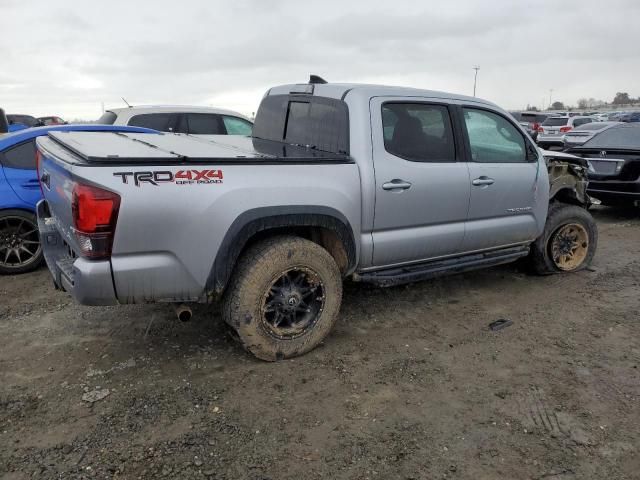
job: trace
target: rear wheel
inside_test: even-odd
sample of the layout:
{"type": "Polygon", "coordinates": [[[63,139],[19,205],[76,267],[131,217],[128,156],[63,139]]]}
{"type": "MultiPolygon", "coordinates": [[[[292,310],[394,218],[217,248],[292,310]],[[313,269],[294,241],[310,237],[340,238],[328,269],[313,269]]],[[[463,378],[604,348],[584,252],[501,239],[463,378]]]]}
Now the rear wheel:
{"type": "Polygon", "coordinates": [[[529,260],[534,272],[541,274],[562,273],[579,271],[589,266],[595,254],[598,238],[597,226],[591,214],[585,209],[581,207],[557,202],[550,206],[544,233],[532,244],[529,260]]]}
{"type": "Polygon", "coordinates": [[[35,269],[42,263],[43,257],[35,215],[19,210],[6,210],[0,212],[0,274],[15,274],[24,273],[35,269]]]}
{"type": "Polygon", "coordinates": [[[244,348],[260,359],[271,361],[294,357],[312,350],[327,336],[336,321],[342,297],[342,281],[340,271],[332,256],[322,247],[308,240],[291,236],[279,236],[261,242],[251,247],[241,258],[223,300],[223,315],[226,322],[236,331],[238,339],[244,348]]]}

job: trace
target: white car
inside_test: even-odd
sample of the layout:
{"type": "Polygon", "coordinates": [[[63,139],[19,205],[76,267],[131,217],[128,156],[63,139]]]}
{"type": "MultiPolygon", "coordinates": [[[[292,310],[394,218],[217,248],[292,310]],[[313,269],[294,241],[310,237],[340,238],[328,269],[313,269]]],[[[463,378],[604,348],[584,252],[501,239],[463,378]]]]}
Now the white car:
{"type": "Polygon", "coordinates": [[[97,123],[101,124],[139,126],[165,132],[186,133],[194,135],[251,135],[253,125],[250,120],[237,112],[215,108],[186,106],[135,106],[126,108],[111,109],[104,112],[97,123]]]}
{"type": "Polygon", "coordinates": [[[563,147],[564,139],[564,135],[578,126],[594,122],[593,118],[585,116],[550,116],[541,125],[538,130],[537,144],[544,149],[548,149],[553,146],[558,147],[563,147]]]}

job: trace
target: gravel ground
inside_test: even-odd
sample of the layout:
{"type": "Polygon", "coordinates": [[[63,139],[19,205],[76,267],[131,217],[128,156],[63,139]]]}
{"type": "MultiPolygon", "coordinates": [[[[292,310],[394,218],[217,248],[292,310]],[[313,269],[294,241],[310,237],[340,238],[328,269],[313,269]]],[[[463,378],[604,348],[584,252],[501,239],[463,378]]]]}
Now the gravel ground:
{"type": "Polygon", "coordinates": [[[529,277],[512,265],[386,290],[348,283],[338,327],[320,348],[301,358],[266,364],[247,355],[227,337],[214,307],[199,307],[192,323],[181,324],[167,305],[142,305],[107,308],[74,306],[66,294],[53,290],[46,268],[24,276],[0,277],[0,477],[7,479],[46,478],[359,479],[639,479],[640,365],[640,217],[636,211],[595,210],[600,230],[600,245],[593,270],[565,276],[529,277]],[[513,325],[493,333],[487,324],[502,317],[513,321],[513,325]]]}

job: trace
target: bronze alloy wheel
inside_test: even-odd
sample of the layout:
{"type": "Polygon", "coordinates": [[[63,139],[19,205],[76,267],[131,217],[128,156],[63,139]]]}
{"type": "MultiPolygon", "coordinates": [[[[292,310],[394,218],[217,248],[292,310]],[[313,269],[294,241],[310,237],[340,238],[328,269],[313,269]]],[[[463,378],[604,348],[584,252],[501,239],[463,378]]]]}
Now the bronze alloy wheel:
{"type": "Polygon", "coordinates": [[[563,271],[571,271],[580,267],[587,257],[589,246],[589,236],[585,228],[581,225],[577,223],[570,223],[560,227],[553,235],[550,242],[551,256],[556,267],[563,271]]]}
{"type": "Polygon", "coordinates": [[[301,266],[289,269],[277,275],[264,295],[261,308],[262,323],[269,334],[280,339],[292,339],[300,336],[313,327],[323,310],[325,302],[325,288],[318,274],[310,268],[301,266]]]}

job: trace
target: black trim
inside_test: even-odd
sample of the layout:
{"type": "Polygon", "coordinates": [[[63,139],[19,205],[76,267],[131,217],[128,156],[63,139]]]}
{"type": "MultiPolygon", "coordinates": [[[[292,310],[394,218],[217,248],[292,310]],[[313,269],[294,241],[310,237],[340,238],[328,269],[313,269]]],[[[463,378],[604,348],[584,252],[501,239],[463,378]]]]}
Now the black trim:
{"type": "Polygon", "coordinates": [[[281,206],[263,207],[249,210],[238,216],[229,228],[219,248],[206,283],[206,291],[218,294],[223,292],[232,274],[236,263],[242,251],[251,238],[260,233],[269,230],[286,227],[293,232],[298,227],[322,227],[336,232],[346,250],[348,261],[347,273],[351,272],[356,266],[356,246],[352,228],[347,219],[338,211],[330,207],[311,205],[294,205],[292,206],[281,206]]]}
{"type": "Polygon", "coordinates": [[[362,273],[354,275],[354,280],[374,284],[381,287],[389,287],[424,280],[441,276],[462,273],[468,271],[512,262],[527,255],[529,251],[529,245],[512,247],[480,253],[416,264],[362,273]]]}
{"type": "Polygon", "coordinates": [[[90,157],[83,159],[86,163],[82,162],[72,163],[75,165],[86,167],[95,167],[110,166],[114,167],[135,166],[174,166],[197,165],[294,165],[352,164],[356,162],[350,157],[325,158],[311,159],[303,157],[297,158],[268,158],[264,159],[256,158],[236,158],[232,157],[226,158],[215,157],[211,158],[179,160],[181,159],[168,160],[142,159],[138,158],[130,159],[121,157],[117,158],[117,161],[107,160],[95,157],[90,157]]]}

